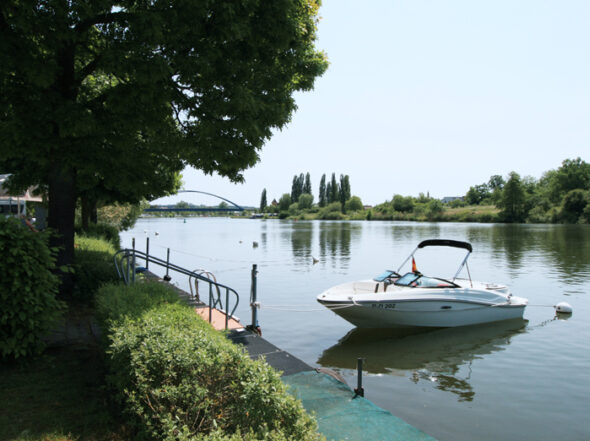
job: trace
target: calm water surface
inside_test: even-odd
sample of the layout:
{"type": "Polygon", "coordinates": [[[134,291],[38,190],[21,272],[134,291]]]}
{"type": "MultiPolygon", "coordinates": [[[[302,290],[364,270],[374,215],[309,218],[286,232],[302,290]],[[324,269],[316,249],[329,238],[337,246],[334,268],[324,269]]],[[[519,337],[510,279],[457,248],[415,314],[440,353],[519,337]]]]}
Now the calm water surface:
{"type": "MultiPolygon", "coordinates": [[[[258,291],[262,306],[259,319],[265,338],[313,366],[337,369],[352,387],[356,385],[355,358],[366,357],[364,387],[367,398],[441,441],[494,440],[590,440],[590,324],[590,226],[452,224],[383,222],[297,222],[273,220],[241,220],[222,218],[192,218],[184,219],[140,219],[134,230],[122,233],[122,244],[129,247],[134,236],[138,250],[145,250],[145,237],[150,237],[150,253],[165,259],[167,246],[171,249],[171,261],[189,269],[204,268],[213,272],[219,281],[232,287],[242,295],[237,314],[246,325],[250,322],[249,297],[251,264],[259,266],[258,291]],[[315,302],[317,294],[336,284],[375,276],[386,269],[396,269],[422,239],[442,238],[469,241],[475,249],[469,260],[472,277],[476,280],[509,284],[514,294],[530,299],[523,320],[464,328],[435,330],[413,335],[402,335],[386,331],[362,332],[315,302]],[[574,307],[574,314],[566,319],[556,318],[551,306],[564,300],[574,307]]],[[[421,249],[416,256],[418,268],[426,274],[452,278],[464,253],[459,249],[421,249]]],[[[188,290],[187,280],[172,278],[180,286],[188,290]]]]}

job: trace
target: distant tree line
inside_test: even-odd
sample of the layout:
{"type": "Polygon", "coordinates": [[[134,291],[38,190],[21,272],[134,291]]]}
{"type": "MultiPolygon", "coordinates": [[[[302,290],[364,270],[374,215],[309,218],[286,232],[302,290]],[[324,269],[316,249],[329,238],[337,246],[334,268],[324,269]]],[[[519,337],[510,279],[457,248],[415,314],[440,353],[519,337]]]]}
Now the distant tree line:
{"type": "Polygon", "coordinates": [[[497,222],[516,223],[590,223],[590,164],[579,158],[564,160],[559,168],[545,172],[539,180],[529,176],[522,177],[513,171],[506,176],[492,175],[487,182],[470,187],[464,197],[456,199],[444,204],[439,200],[421,193],[418,197],[394,195],[392,199],[376,206],[369,215],[372,219],[437,220],[497,222]]]}
{"type": "Polygon", "coordinates": [[[464,198],[467,203],[473,205],[494,205],[501,209],[500,220],[506,222],[559,223],[590,223],[590,165],[579,157],[575,159],[565,159],[559,168],[545,172],[539,180],[529,176],[522,177],[514,171],[509,174],[506,181],[499,175],[492,176],[488,182],[471,187],[464,198]]]}
{"type": "Polygon", "coordinates": [[[315,214],[322,218],[339,218],[348,211],[356,211],[363,210],[363,204],[359,197],[351,195],[350,176],[341,174],[339,180],[336,179],[336,173],[332,173],[330,181],[326,182],[326,174],[322,174],[318,190],[318,203],[314,205],[310,172],[302,173],[293,177],[291,188],[291,192],[282,194],[278,202],[274,200],[269,206],[267,198],[267,192],[264,188],[261,195],[260,212],[278,213],[281,217],[296,216],[304,214],[315,214]]]}

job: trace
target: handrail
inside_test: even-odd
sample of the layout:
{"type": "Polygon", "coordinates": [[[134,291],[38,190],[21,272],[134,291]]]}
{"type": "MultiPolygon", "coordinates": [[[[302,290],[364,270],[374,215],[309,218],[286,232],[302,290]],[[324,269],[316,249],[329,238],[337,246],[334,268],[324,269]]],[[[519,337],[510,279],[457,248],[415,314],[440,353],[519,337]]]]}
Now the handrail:
{"type": "Polygon", "coordinates": [[[225,285],[219,283],[196,272],[201,270],[191,271],[162,259],[134,249],[122,249],[116,253],[114,257],[116,270],[119,277],[128,285],[135,282],[136,262],[136,258],[144,260],[146,264],[151,263],[158,265],[167,269],[167,273],[171,270],[189,277],[189,285],[192,278],[209,284],[209,322],[212,322],[212,308],[217,308],[225,313],[225,329],[228,329],[229,318],[233,317],[239,303],[239,295],[235,290],[225,285]],[[229,302],[230,292],[235,298],[235,304],[229,313],[229,302]],[[225,308],[222,299],[222,291],[225,290],[225,308]],[[132,268],[132,275],[129,274],[132,268]]]}

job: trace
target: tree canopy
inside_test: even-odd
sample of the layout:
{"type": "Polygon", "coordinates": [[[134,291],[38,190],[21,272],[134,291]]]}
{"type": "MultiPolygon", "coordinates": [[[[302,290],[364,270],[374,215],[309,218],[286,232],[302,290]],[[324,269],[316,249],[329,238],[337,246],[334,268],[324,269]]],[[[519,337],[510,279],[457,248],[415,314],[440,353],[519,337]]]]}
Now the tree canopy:
{"type": "Polygon", "coordinates": [[[47,189],[49,201],[49,225],[62,234],[60,264],[73,261],[73,229],[75,202],[82,193],[96,191],[126,202],[172,190],[176,174],[187,164],[209,173],[216,172],[236,182],[243,180],[242,171],[258,162],[260,149],[275,129],[285,126],[296,108],[292,93],[312,89],[315,79],[327,69],[326,56],[315,48],[318,0],[277,0],[272,2],[220,0],[207,2],[154,0],[149,2],[96,0],[3,0],[0,4],[0,171],[13,174],[12,186],[38,185],[47,189]]]}

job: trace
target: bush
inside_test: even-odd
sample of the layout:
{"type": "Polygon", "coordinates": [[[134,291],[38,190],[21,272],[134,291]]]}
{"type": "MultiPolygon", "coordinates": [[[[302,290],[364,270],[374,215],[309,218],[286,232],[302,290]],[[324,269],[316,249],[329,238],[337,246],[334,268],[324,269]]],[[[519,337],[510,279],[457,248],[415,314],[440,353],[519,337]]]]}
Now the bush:
{"type": "Polygon", "coordinates": [[[38,353],[44,347],[41,338],[58,322],[65,304],[56,299],[60,280],[53,273],[55,266],[55,252],[48,247],[48,233],[34,233],[15,219],[0,217],[0,251],[2,255],[0,262],[0,305],[0,353],[3,358],[18,358],[38,353]]]}
{"type": "Polygon", "coordinates": [[[108,351],[111,374],[109,381],[116,391],[139,436],[147,439],[220,440],[257,439],[278,441],[287,439],[308,440],[320,439],[314,421],[307,415],[298,401],[288,393],[277,372],[262,361],[254,361],[241,349],[226,339],[223,333],[216,332],[190,308],[181,304],[170,304],[172,298],[161,289],[171,289],[165,285],[145,283],[132,286],[106,286],[98,293],[98,309],[104,323],[110,323],[108,330],[110,345],[108,351]],[[240,433],[249,434],[241,439],[240,433]]]}
{"type": "Polygon", "coordinates": [[[144,282],[127,286],[113,283],[107,284],[100,288],[95,300],[97,317],[103,328],[107,329],[115,323],[121,323],[125,318],[138,319],[144,312],[163,304],[179,303],[179,296],[168,286],[158,282],[144,282]]]}
{"type": "Polygon", "coordinates": [[[93,299],[97,291],[103,284],[119,280],[114,263],[114,257],[116,250],[112,244],[104,239],[98,239],[90,237],[76,236],[75,243],[74,284],[73,298],[78,301],[87,302],[93,299]]]}
{"type": "Polygon", "coordinates": [[[363,209],[363,205],[361,199],[357,196],[353,196],[345,203],[345,207],[347,211],[362,211],[363,209]]]}
{"type": "Polygon", "coordinates": [[[87,229],[83,230],[81,226],[77,226],[75,231],[77,235],[99,239],[103,239],[111,243],[116,250],[120,250],[120,243],[119,230],[114,226],[106,224],[90,224],[87,229]]]}

